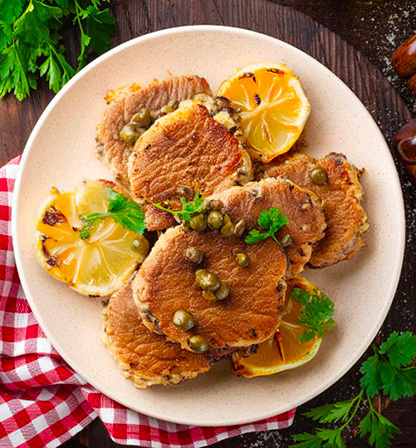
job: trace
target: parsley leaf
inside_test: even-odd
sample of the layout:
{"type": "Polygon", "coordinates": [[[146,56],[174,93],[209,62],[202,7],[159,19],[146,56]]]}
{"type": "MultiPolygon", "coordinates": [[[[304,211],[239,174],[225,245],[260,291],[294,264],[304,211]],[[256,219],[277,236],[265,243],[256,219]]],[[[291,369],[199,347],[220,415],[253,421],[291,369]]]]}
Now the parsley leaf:
{"type": "Polygon", "coordinates": [[[312,419],[321,423],[332,423],[340,421],[346,421],[351,410],[353,406],[356,401],[356,397],[352,399],[348,400],[325,405],[314,408],[303,414],[312,419]]]}
{"type": "Polygon", "coordinates": [[[293,448],[321,448],[322,446],[323,441],[318,435],[309,433],[299,433],[301,434],[296,434],[292,436],[293,439],[300,443],[297,443],[290,446],[293,448]]]}
{"type": "Polygon", "coordinates": [[[394,331],[385,342],[380,346],[379,353],[383,355],[387,355],[391,364],[396,367],[409,365],[416,356],[416,336],[409,332],[404,332],[400,334],[394,331]]]}
{"type": "Polygon", "coordinates": [[[400,429],[371,407],[366,416],[364,417],[359,426],[360,433],[360,437],[363,438],[369,435],[368,441],[371,446],[375,446],[377,448],[389,448],[394,434],[399,434],[401,433],[400,429]]]}
{"type": "Polygon", "coordinates": [[[90,49],[100,54],[108,49],[111,38],[115,32],[115,21],[108,9],[100,10],[103,0],[0,0],[0,98],[11,92],[21,101],[30,94],[30,89],[37,89],[37,81],[39,76],[45,76],[52,91],[56,92],[79,70],[86,64],[86,57],[90,49]],[[67,60],[64,47],[62,43],[62,30],[63,24],[71,20],[78,25],[78,30],[80,34],[81,50],[78,59],[79,63],[76,71],[67,60]]]}
{"type": "Polygon", "coordinates": [[[111,37],[115,34],[116,28],[116,22],[114,18],[110,13],[108,9],[100,11],[94,6],[89,6],[86,10],[86,26],[87,34],[91,39],[89,43],[94,51],[99,55],[104,53],[109,47],[111,43],[111,37]]]}
{"type": "Polygon", "coordinates": [[[50,88],[53,92],[57,93],[75,73],[75,71],[72,67],[66,60],[64,56],[64,50],[62,46],[57,49],[50,45],[49,44],[48,56],[39,68],[41,77],[45,75],[50,88]]]}
{"type": "Polygon", "coordinates": [[[329,299],[326,295],[315,289],[314,290],[313,295],[299,287],[295,287],[292,292],[292,296],[294,300],[303,305],[300,311],[299,323],[304,325],[307,327],[299,339],[302,344],[309,341],[316,337],[321,338],[325,332],[329,331],[337,324],[332,317],[334,312],[334,302],[329,299]]]}
{"type": "Polygon", "coordinates": [[[342,438],[342,426],[341,428],[333,429],[318,429],[316,433],[318,437],[327,442],[330,447],[345,448],[346,448],[346,446],[342,438]]]}
{"type": "Polygon", "coordinates": [[[407,367],[416,357],[415,341],[416,337],[409,332],[400,334],[393,332],[385,342],[380,347],[377,353],[365,361],[362,365],[360,371],[363,375],[360,382],[362,388],[372,397],[381,392],[385,395],[389,396],[391,400],[395,401],[403,397],[407,397],[416,394],[416,367],[407,367]]]}
{"type": "Polygon", "coordinates": [[[258,218],[258,222],[260,229],[268,229],[267,232],[261,232],[256,229],[252,229],[247,236],[245,240],[247,243],[252,244],[256,243],[269,237],[272,237],[280,246],[280,244],[275,235],[278,230],[289,222],[288,218],[284,216],[278,208],[271,208],[268,210],[263,210],[258,218]]]}
{"type": "Polygon", "coordinates": [[[400,368],[383,361],[380,364],[380,374],[383,387],[383,394],[390,397],[393,402],[403,397],[409,397],[416,394],[416,367],[400,368]]]}
{"type": "Polygon", "coordinates": [[[183,196],[180,200],[182,205],[182,209],[178,210],[174,210],[167,208],[163,206],[159,203],[150,203],[155,207],[159,209],[172,214],[182,221],[182,222],[189,223],[193,215],[201,213],[205,210],[205,197],[201,196],[199,192],[195,192],[194,200],[187,202],[183,196]]]}
{"type": "Polygon", "coordinates": [[[363,375],[360,380],[360,385],[367,393],[371,397],[373,397],[382,390],[382,383],[380,371],[380,359],[377,354],[375,354],[366,360],[360,367],[360,371],[363,375]]]}
{"type": "Polygon", "coordinates": [[[84,223],[83,227],[79,230],[80,239],[85,239],[90,237],[93,225],[98,221],[108,216],[123,227],[139,234],[143,234],[146,228],[145,221],[145,214],[139,205],[134,201],[129,199],[110,188],[107,188],[108,209],[106,213],[91,213],[80,218],[84,223]]]}

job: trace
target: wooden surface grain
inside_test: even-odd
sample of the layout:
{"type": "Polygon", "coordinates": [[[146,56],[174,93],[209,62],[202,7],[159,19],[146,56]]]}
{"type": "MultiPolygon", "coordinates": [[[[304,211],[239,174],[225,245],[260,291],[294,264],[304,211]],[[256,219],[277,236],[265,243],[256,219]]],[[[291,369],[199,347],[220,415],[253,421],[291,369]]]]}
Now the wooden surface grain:
{"type": "MultiPolygon", "coordinates": [[[[395,131],[411,117],[405,103],[388,82],[381,71],[351,45],[323,26],[292,8],[283,7],[282,3],[302,9],[344,36],[362,50],[369,51],[368,56],[382,68],[386,69],[385,58],[389,54],[374,56],[380,45],[375,43],[376,32],[383,33],[383,25],[376,29],[370,12],[376,11],[377,20],[385,20],[388,26],[391,11],[395,11],[407,4],[412,6],[411,1],[395,0],[385,3],[385,17],[379,1],[304,0],[269,1],[263,0],[118,0],[113,2],[111,7],[118,20],[118,34],[114,40],[114,45],[146,33],[175,26],[195,24],[223,24],[255,30],[281,39],[297,47],[316,58],[341,78],[358,96],[373,116],[390,145],[395,131]]],[[[416,282],[414,268],[416,264],[416,190],[410,183],[403,166],[396,160],[406,202],[408,237],[404,267],[394,304],[383,326],[382,334],[386,335],[393,330],[415,330],[415,292],[416,282]]],[[[0,160],[1,164],[20,153],[35,123],[53,96],[42,83],[40,89],[22,103],[18,103],[12,95],[0,101],[0,139],[1,145],[0,160]]],[[[358,364],[339,381],[327,391],[300,409],[294,425],[288,430],[263,434],[249,434],[215,444],[217,448],[287,447],[291,444],[290,434],[313,429],[311,423],[300,415],[303,409],[336,399],[345,399],[351,396],[358,384],[358,364]]],[[[394,447],[416,447],[416,426],[413,421],[416,410],[416,399],[407,399],[391,405],[385,414],[403,429],[404,434],[395,438],[394,447]]],[[[100,421],[96,421],[63,446],[67,448],[84,447],[115,447],[100,421]]],[[[68,30],[68,40],[70,49],[76,48],[77,44],[68,30]]],[[[347,445],[352,447],[367,446],[363,441],[355,440],[347,445]]],[[[412,98],[402,89],[408,105],[412,105],[412,98]]],[[[398,89],[403,87],[397,80],[393,79],[398,89]]],[[[400,35],[411,32],[410,25],[408,31],[400,30],[400,35]]],[[[73,50],[70,57],[75,58],[73,50]]]]}

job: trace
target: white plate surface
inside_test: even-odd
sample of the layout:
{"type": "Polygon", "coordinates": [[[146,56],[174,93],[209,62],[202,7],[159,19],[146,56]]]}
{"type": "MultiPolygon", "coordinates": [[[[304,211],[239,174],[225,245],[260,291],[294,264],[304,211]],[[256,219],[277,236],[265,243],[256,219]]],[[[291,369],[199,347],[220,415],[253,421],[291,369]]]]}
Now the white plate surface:
{"type": "Polygon", "coordinates": [[[15,254],[21,280],[32,309],[51,342],[68,363],[97,389],[126,406],[151,416],[180,423],[196,425],[229,425],[255,421],[293,408],[311,399],[339,379],[360,357],[379,329],[388,311],[397,286],[403,258],[405,229],[402,193],[394,165],[387,146],[376,124],[356,96],[333,74],[314,59],[290,45],[267,36],[234,28],[207,26],[195,26],[167,30],[143,36],[117,47],[89,65],[63,88],[50,104],[35,127],[25,149],[19,178],[16,186],[13,213],[13,231],[15,254]],[[138,82],[143,85],[171,74],[193,73],[206,77],[213,89],[238,68],[255,62],[284,62],[299,76],[311,104],[312,112],[306,130],[309,154],[320,155],[334,151],[345,153],[356,166],[367,168],[362,181],[365,192],[365,205],[371,226],[366,236],[367,246],[353,259],[323,270],[305,270],[305,276],[318,284],[336,303],[337,328],[326,337],[316,358],[303,367],[274,376],[251,379],[236,378],[231,373],[230,363],[224,360],[208,374],[170,389],[159,387],[139,391],[122,376],[100,339],[102,305],[100,300],[89,299],[79,295],[54,279],[38,266],[34,256],[35,218],[38,207],[53,185],[64,189],[87,179],[112,177],[107,169],[94,155],[94,140],[95,128],[105,107],[103,97],[108,89],[138,82]]]}

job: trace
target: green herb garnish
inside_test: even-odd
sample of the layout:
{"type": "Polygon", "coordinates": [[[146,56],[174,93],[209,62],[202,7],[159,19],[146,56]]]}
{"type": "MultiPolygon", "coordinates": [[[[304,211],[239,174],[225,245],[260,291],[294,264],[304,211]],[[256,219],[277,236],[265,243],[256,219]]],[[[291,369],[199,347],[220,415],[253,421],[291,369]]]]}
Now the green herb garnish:
{"type": "Polygon", "coordinates": [[[163,206],[159,203],[152,203],[152,205],[163,211],[168,212],[179,218],[182,222],[189,223],[192,218],[193,214],[198,214],[203,212],[205,208],[205,203],[204,205],[205,197],[201,196],[199,192],[195,192],[194,200],[187,202],[183,196],[180,200],[182,205],[182,209],[178,210],[174,210],[167,208],[163,206]]]}
{"type": "Polygon", "coordinates": [[[295,301],[303,305],[300,311],[300,316],[297,322],[304,325],[307,327],[299,339],[302,344],[309,341],[316,337],[318,338],[322,338],[323,334],[331,330],[336,324],[332,317],[334,312],[334,302],[325,295],[315,288],[312,294],[298,287],[295,287],[292,292],[292,296],[295,301]]]}
{"type": "Polygon", "coordinates": [[[400,434],[401,430],[374,408],[371,399],[378,394],[382,394],[393,400],[416,395],[416,367],[410,365],[416,360],[416,336],[409,332],[399,333],[393,332],[385,342],[379,347],[373,346],[374,354],[361,365],[360,371],[362,375],[360,382],[361,388],[355,397],[349,400],[325,405],[314,408],[305,413],[306,416],[320,423],[341,424],[338,428],[319,428],[313,433],[305,433],[293,435],[293,439],[298,443],[290,446],[294,448],[342,448],[346,447],[343,437],[344,432],[357,415],[357,411],[365,405],[368,409],[358,425],[359,434],[361,438],[368,438],[369,445],[378,448],[390,448],[394,434],[400,434]]]}
{"type": "Polygon", "coordinates": [[[111,218],[123,227],[139,234],[143,234],[146,228],[145,219],[145,214],[139,205],[134,201],[129,199],[113,190],[112,188],[106,188],[108,203],[107,213],[93,213],[86,215],[80,217],[84,224],[83,226],[79,231],[80,239],[86,239],[90,237],[93,225],[98,221],[107,217],[111,218]]]}
{"type": "Polygon", "coordinates": [[[289,222],[288,218],[284,216],[278,208],[271,208],[268,210],[263,210],[258,218],[258,222],[260,229],[269,229],[265,232],[261,232],[256,229],[252,229],[247,236],[245,240],[248,243],[253,244],[265,239],[271,236],[280,246],[280,242],[276,238],[275,234],[278,230],[289,222]]]}
{"type": "Polygon", "coordinates": [[[116,22],[108,9],[100,10],[101,5],[109,0],[0,0],[0,98],[12,91],[18,100],[22,100],[29,95],[31,89],[36,89],[39,76],[45,77],[49,84],[50,89],[56,93],[74,74],[85,66],[88,51],[92,50],[98,54],[102,54],[109,48],[111,37],[115,34],[116,22]],[[72,67],[68,61],[65,48],[62,44],[62,31],[65,23],[72,23],[78,29],[80,44],[80,52],[76,69],[72,67]]]}

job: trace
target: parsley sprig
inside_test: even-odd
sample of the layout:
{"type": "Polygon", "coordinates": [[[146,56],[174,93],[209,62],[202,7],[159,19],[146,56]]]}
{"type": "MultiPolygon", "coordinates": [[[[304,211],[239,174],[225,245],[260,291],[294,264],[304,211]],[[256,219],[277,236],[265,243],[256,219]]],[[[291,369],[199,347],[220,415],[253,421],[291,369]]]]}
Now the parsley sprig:
{"type": "Polygon", "coordinates": [[[315,288],[312,294],[299,287],[295,287],[292,292],[292,296],[294,300],[303,305],[300,311],[300,316],[297,322],[307,327],[299,339],[302,344],[309,341],[316,337],[322,338],[323,334],[331,330],[336,324],[333,318],[334,308],[334,302],[331,300],[324,294],[315,288]]]}
{"type": "Polygon", "coordinates": [[[173,210],[169,208],[163,206],[159,203],[152,203],[152,205],[163,211],[171,213],[181,221],[185,223],[189,223],[193,216],[193,215],[201,213],[205,210],[205,199],[199,192],[195,192],[194,200],[187,202],[183,196],[180,200],[182,205],[182,209],[178,210],[173,210]]]}
{"type": "Polygon", "coordinates": [[[282,227],[289,222],[288,218],[284,216],[278,208],[271,208],[268,210],[263,210],[258,218],[258,222],[260,229],[268,229],[264,233],[256,229],[252,229],[247,236],[245,240],[247,243],[252,244],[256,243],[269,237],[273,238],[280,246],[280,242],[276,239],[275,233],[282,227]]]}
{"type": "Polygon", "coordinates": [[[85,66],[87,55],[90,50],[98,54],[104,53],[109,47],[111,39],[116,29],[116,21],[107,9],[101,9],[102,4],[109,0],[0,0],[0,98],[12,91],[18,100],[22,100],[29,95],[31,89],[36,89],[39,76],[45,77],[51,90],[56,93],[74,74],[85,66]],[[68,61],[65,48],[62,41],[62,33],[64,26],[68,23],[75,25],[80,37],[80,51],[77,68],[72,67],[68,61]]]}
{"type": "Polygon", "coordinates": [[[106,188],[107,194],[108,205],[106,213],[93,213],[86,215],[80,217],[83,222],[83,226],[79,231],[80,238],[85,239],[89,238],[93,229],[94,224],[98,221],[108,217],[112,218],[117,223],[123,227],[139,234],[143,234],[146,228],[145,219],[145,214],[139,205],[134,201],[129,199],[113,190],[112,188],[106,188]]]}
{"type": "Polygon", "coordinates": [[[400,429],[374,408],[372,398],[381,393],[394,401],[404,397],[414,396],[416,392],[416,367],[410,365],[416,360],[416,336],[409,332],[399,333],[393,332],[380,347],[373,346],[374,354],[363,363],[360,369],[362,376],[360,382],[361,388],[356,396],[349,400],[325,405],[314,408],[305,413],[306,416],[322,424],[328,423],[332,424],[341,423],[337,428],[318,428],[315,433],[305,433],[293,435],[293,439],[297,442],[291,448],[346,448],[343,438],[344,432],[357,415],[358,410],[365,404],[367,409],[366,413],[359,423],[358,429],[361,438],[367,438],[369,445],[378,448],[386,448],[390,447],[395,434],[401,433],[400,429]]]}

